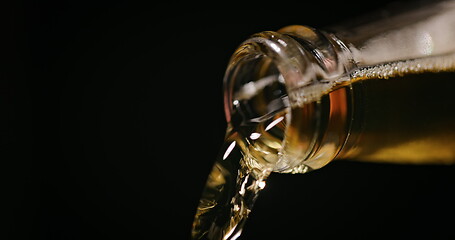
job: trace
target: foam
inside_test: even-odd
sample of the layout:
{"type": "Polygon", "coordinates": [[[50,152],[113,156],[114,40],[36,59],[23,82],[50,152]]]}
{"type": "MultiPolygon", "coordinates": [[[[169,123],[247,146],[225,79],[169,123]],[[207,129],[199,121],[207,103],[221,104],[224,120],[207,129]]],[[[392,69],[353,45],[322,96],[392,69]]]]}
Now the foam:
{"type": "Polygon", "coordinates": [[[370,66],[366,66],[358,68],[347,74],[337,78],[314,83],[310,85],[296,89],[288,93],[291,107],[300,107],[307,103],[317,101],[325,94],[341,86],[345,86],[355,82],[374,78],[385,79],[398,76],[402,76],[408,74],[414,74],[430,72],[455,71],[455,53],[445,55],[399,61],[392,62],[370,66]]]}
{"type": "Polygon", "coordinates": [[[341,81],[350,81],[351,83],[360,80],[375,78],[386,79],[391,77],[402,76],[407,74],[412,73],[416,74],[426,72],[455,71],[455,54],[450,54],[448,55],[407,60],[393,62],[372,66],[368,66],[360,68],[355,70],[349,75],[349,79],[341,79],[341,81]]]}

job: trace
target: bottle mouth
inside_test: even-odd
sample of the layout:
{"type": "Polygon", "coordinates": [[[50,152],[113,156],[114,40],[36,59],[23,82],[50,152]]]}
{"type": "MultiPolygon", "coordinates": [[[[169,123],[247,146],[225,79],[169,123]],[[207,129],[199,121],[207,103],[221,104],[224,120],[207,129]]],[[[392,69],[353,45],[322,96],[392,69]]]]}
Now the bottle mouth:
{"type": "Polygon", "coordinates": [[[306,58],[298,44],[290,37],[280,33],[268,31],[255,34],[241,45],[233,55],[227,69],[224,81],[224,99],[226,119],[230,126],[239,132],[244,142],[244,151],[255,157],[256,161],[269,164],[273,169],[280,165],[279,169],[289,168],[288,164],[277,164],[283,156],[282,152],[285,142],[287,127],[290,121],[291,108],[289,98],[288,89],[292,82],[297,82],[304,78],[306,58]],[[280,124],[274,123],[280,120],[280,124]]]}
{"type": "MultiPolygon", "coordinates": [[[[230,122],[235,105],[240,100],[250,99],[266,87],[276,83],[283,85],[284,94],[279,94],[271,98],[276,99],[263,99],[266,101],[275,101],[282,98],[283,103],[288,102],[287,95],[288,88],[305,79],[303,75],[305,73],[307,60],[301,49],[295,41],[290,37],[277,32],[268,31],[256,34],[243,43],[235,52],[232,56],[226,72],[224,82],[224,92],[225,113],[227,121],[230,122]]],[[[263,110],[255,113],[258,115],[267,115],[264,111],[274,112],[269,109],[261,109],[263,110]]],[[[281,105],[290,105],[286,103],[281,105]]]]}
{"type": "Polygon", "coordinates": [[[334,48],[333,41],[323,34],[311,28],[302,26],[289,26],[277,32],[268,31],[256,34],[240,45],[231,58],[224,79],[224,104],[226,119],[231,127],[239,129],[248,146],[258,144],[249,149],[266,149],[261,155],[269,155],[265,161],[274,164],[274,170],[280,172],[306,171],[312,169],[321,167],[329,161],[314,157],[320,146],[330,112],[330,105],[321,101],[321,97],[331,89],[337,81],[329,81],[347,70],[344,65],[339,64],[340,49],[334,48]],[[257,136],[268,136],[261,139],[257,136]],[[265,132],[271,132],[271,134],[261,134],[265,132]],[[279,119],[281,124],[275,124],[279,119]]]}

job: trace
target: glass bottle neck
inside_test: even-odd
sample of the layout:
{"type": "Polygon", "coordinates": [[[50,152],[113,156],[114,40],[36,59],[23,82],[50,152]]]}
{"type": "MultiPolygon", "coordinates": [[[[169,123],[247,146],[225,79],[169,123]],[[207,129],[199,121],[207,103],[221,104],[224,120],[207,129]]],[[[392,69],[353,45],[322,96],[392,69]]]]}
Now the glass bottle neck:
{"type": "Polygon", "coordinates": [[[321,167],[345,152],[350,152],[356,134],[351,134],[352,127],[359,128],[360,123],[354,112],[354,99],[360,96],[351,85],[361,74],[376,74],[378,78],[386,78],[402,74],[393,63],[408,61],[413,71],[427,71],[432,65],[425,66],[415,59],[451,54],[452,63],[445,58],[441,63],[453,68],[455,47],[452,43],[455,38],[455,1],[447,1],[387,18],[357,25],[348,25],[337,27],[330,33],[299,25],[285,27],[277,32],[264,32],[256,34],[242,44],[233,55],[227,69],[224,81],[226,118],[232,127],[249,125],[270,119],[278,113],[286,112],[286,127],[274,135],[282,139],[275,170],[281,172],[303,172],[321,167]],[[362,69],[370,69],[369,73],[364,73],[362,69]],[[381,64],[388,64],[386,68],[381,68],[381,64]]]}
{"type": "MultiPolygon", "coordinates": [[[[286,172],[304,171],[321,167],[330,161],[338,154],[347,138],[349,129],[349,87],[349,79],[340,77],[355,67],[351,54],[346,46],[334,36],[305,26],[289,26],[277,32],[264,32],[254,35],[240,46],[234,54],[227,69],[225,77],[225,105],[226,117],[232,128],[250,125],[264,121],[279,113],[286,112],[286,127],[281,134],[275,134],[282,137],[278,161],[275,166],[275,171],[286,172]],[[341,90],[332,91],[336,88],[341,90]]],[[[245,144],[254,144],[252,140],[245,144]]]]}

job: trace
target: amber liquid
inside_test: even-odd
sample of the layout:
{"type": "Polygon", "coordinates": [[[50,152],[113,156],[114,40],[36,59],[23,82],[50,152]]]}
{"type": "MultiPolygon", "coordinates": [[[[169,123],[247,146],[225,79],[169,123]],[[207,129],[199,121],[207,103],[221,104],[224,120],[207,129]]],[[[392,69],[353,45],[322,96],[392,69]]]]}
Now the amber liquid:
{"type": "MultiPolygon", "coordinates": [[[[347,119],[338,125],[332,125],[325,129],[321,129],[321,124],[315,124],[316,131],[348,131],[346,138],[338,139],[329,134],[325,135],[319,148],[330,147],[340,148],[335,159],[346,159],[404,164],[443,164],[455,163],[455,99],[452,94],[455,87],[455,65],[452,57],[442,65],[421,66],[425,61],[413,61],[406,65],[410,70],[399,69],[395,63],[369,68],[364,68],[350,74],[349,79],[327,93],[321,93],[321,97],[314,102],[293,106],[265,117],[255,122],[241,121],[238,125],[234,120],[229,124],[225,142],[209,176],[198,207],[193,225],[192,239],[237,239],[260,191],[265,187],[266,180],[270,173],[277,170],[277,164],[280,160],[285,134],[309,135],[305,132],[292,132],[285,130],[293,127],[300,124],[308,124],[307,114],[313,114],[309,109],[309,105],[317,103],[322,108],[316,111],[316,117],[329,117],[337,114],[347,119]],[[322,110],[325,104],[330,107],[338,104],[332,100],[341,97],[348,99],[347,105],[336,113],[330,111],[324,115],[322,110]],[[292,114],[291,125],[287,122],[292,114]],[[338,141],[343,144],[333,144],[338,141]]],[[[310,170],[304,163],[294,168],[293,173],[304,173],[310,170]]],[[[268,86],[270,92],[282,89],[280,82],[276,81],[268,86]]],[[[295,145],[286,143],[291,150],[301,147],[299,140],[295,145]]],[[[308,136],[308,143],[314,141],[308,136]]],[[[256,96],[261,96],[263,92],[258,92],[256,96]]]]}
{"type": "Polygon", "coordinates": [[[209,176],[199,204],[193,224],[192,239],[237,239],[241,233],[246,220],[260,191],[265,187],[265,181],[273,169],[278,157],[278,152],[281,147],[282,134],[285,128],[284,111],[260,123],[238,127],[229,125],[225,142],[209,176]]]}
{"type": "Polygon", "coordinates": [[[455,72],[451,71],[439,72],[410,73],[402,76],[397,76],[386,79],[372,78],[367,80],[361,79],[352,85],[354,106],[353,113],[354,121],[358,121],[351,130],[351,149],[339,158],[356,159],[362,161],[374,161],[378,162],[426,164],[455,163],[455,100],[453,90],[455,86],[455,72]]]}

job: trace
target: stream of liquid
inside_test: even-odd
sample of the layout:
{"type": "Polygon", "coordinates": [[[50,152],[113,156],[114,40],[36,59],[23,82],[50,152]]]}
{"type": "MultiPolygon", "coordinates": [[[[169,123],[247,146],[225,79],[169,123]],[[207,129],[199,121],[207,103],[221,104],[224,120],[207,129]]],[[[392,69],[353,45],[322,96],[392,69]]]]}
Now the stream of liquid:
{"type": "Polygon", "coordinates": [[[247,218],[259,193],[265,186],[265,181],[273,169],[275,163],[278,159],[278,152],[281,147],[281,141],[283,132],[285,127],[284,125],[285,111],[254,126],[241,128],[236,130],[230,125],[225,142],[221,152],[216,161],[209,176],[199,204],[193,225],[192,235],[194,239],[236,239],[240,234],[247,218]]]}
{"type": "MultiPolygon", "coordinates": [[[[306,107],[297,100],[291,107],[279,108],[271,113],[254,120],[244,119],[234,116],[228,126],[224,144],[208,178],[199,203],[193,224],[192,239],[229,240],[237,239],[240,235],[246,220],[260,191],[265,187],[267,178],[274,169],[281,155],[280,151],[285,137],[286,125],[289,121],[291,112],[298,111],[306,107]]],[[[364,128],[371,131],[360,136],[367,141],[372,141],[377,143],[375,147],[366,148],[364,157],[377,158],[390,147],[403,146],[403,149],[397,149],[398,153],[418,151],[424,145],[405,145],[418,137],[428,140],[429,149],[435,148],[437,141],[444,141],[446,144],[429,153],[436,155],[441,152],[441,158],[454,162],[455,154],[455,101],[447,94],[455,88],[455,65],[454,56],[438,61],[426,59],[398,62],[363,68],[351,73],[347,80],[354,88],[356,83],[365,85],[371,96],[392,96],[394,99],[386,99],[386,108],[393,108],[397,115],[401,111],[407,111],[416,114],[409,117],[411,122],[405,130],[414,131],[418,129],[416,134],[400,132],[401,125],[392,125],[395,120],[391,119],[392,128],[390,133],[381,126],[385,126],[381,120],[382,112],[376,109],[372,111],[365,118],[371,117],[373,124],[364,128]],[[388,133],[393,141],[387,142],[373,134],[388,133]],[[426,113],[432,114],[438,119],[422,118],[426,113]],[[432,86],[429,91],[423,91],[429,82],[432,86]],[[427,109],[438,106],[438,113],[427,109]],[[433,90],[441,87],[448,90],[442,90],[442,99],[441,92],[433,90]],[[407,105],[393,103],[407,101],[407,105]],[[401,105],[411,109],[400,109],[401,105]],[[425,97],[419,93],[426,93],[425,97]],[[377,91],[389,91],[387,93],[377,91]]],[[[278,78],[268,86],[274,91],[282,89],[282,84],[278,78]]],[[[311,169],[299,165],[293,173],[304,173],[311,169]]],[[[381,108],[381,99],[370,100],[377,108],[381,108]]],[[[287,94],[282,94],[281,98],[286,101],[287,94]]],[[[320,93],[321,99],[329,93],[320,93]]],[[[386,160],[391,155],[384,155],[386,160]]]]}

